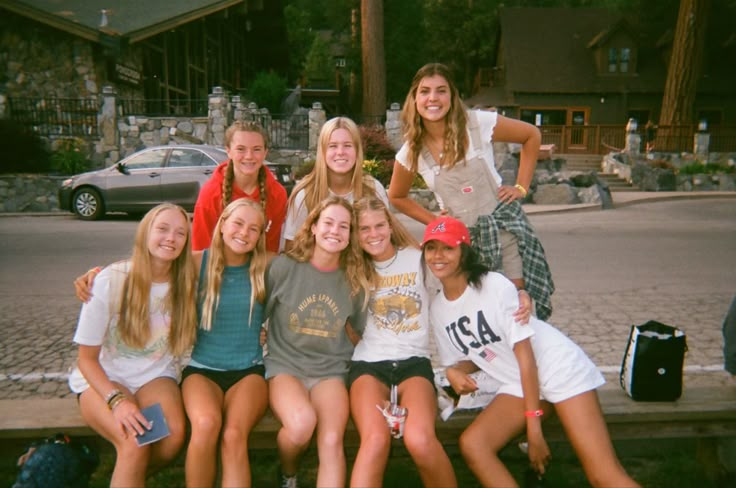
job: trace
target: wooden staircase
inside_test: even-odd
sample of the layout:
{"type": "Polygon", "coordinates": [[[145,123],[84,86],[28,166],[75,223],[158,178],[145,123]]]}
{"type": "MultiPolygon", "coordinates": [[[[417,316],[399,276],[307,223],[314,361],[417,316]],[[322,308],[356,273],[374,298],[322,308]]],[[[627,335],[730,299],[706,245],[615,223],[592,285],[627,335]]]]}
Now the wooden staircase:
{"type": "Polygon", "coordinates": [[[603,156],[594,154],[567,154],[557,153],[552,156],[556,159],[564,159],[566,162],[566,167],[567,171],[596,172],[600,180],[604,181],[612,192],[621,191],[639,191],[639,189],[633,186],[623,179],[614,173],[601,173],[601,164],[603,156]]]}

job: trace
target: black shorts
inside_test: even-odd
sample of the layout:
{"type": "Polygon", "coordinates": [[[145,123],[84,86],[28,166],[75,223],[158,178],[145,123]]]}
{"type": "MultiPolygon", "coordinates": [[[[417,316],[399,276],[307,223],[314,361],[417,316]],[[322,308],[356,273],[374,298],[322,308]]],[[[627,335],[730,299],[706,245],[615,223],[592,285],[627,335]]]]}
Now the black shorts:
{"type": "Polygon", "coordinates": [[[242,370],[216,370],[191,366],[186,366],[182,373],[182,384],[187,377],[191,375],[198,374],[203,376],[213,382],[225,393],[234,385],[247,376],[254,374],[265,377],[265,369],[264,365],[258,365],[242,370]]]}
{"type": "Polygon", "coordinates": [[[389,360],[373,362],[359,361],[352,361],[348,376],[348,388],[351,388],[353,382],[363,375],[371,375],[389,387],[394,384],[397,385],[406,380],[413,377],[422,377],[427,379],[434,388],[434,373],[429,359],[422,357],[411,357],[411,358],[400,360],[389,360]]]}

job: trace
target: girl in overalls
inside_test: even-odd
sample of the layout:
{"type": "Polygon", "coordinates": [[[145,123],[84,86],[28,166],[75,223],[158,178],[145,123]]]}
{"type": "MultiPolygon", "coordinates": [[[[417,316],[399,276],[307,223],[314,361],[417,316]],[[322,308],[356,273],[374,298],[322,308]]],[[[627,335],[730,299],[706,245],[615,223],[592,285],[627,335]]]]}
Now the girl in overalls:
{"type": "Polygon", "coordinates": [[[437,216],[410,198],[409,193],[414,176],[419,172],[429,188],[434,192],[443,214],[451,214],[470,228],[473,243],[492,270],[502,272],[520,290],[527,290],[536,303],[536,314],[544,320],[551,315],[551,296],[554,286],[542,247],[518,202],[526,196],[533,176],[541,139],[539,131],[535,126],[488,111],[466,110],[447,67],[436,62],[421,67],[414,78],[402,111],[405,143],[398,152],[388,194],[392,206],[425,225],[437,216]],[[517,182],[514,186],[501,185],[501,178],[495,168],[492,141],[514,142],[522,144],[517,182]]]}

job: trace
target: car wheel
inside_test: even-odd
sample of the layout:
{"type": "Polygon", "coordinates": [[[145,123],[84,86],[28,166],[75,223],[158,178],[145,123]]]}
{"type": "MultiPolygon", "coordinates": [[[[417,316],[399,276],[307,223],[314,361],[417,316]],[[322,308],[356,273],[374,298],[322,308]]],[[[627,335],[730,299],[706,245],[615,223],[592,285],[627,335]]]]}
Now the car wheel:
{"type": "Polygon", "coordinates": [[[83,220],[95,220],[101,218],[104,214],[104,203],[98,191],[91,188],[82,188],[75,193],[72,200],[72,207],[74,212],[83,220]]]}

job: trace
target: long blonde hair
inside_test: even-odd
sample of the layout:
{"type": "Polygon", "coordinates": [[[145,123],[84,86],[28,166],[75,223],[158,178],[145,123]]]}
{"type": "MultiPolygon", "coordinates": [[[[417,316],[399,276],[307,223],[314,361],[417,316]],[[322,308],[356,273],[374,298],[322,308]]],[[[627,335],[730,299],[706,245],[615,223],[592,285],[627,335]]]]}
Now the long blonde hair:
{"type": "Polygon", "coordinates": [[[196,311],[195,300],[196,274],[191,252],[191,236],[189,216],[183,208],[170,203],[164,203],[155,207],[144,216],[137,228],[129,270],[123,284],[119,304],[119,318],[117,326],[121,340],[130,347],[143,348],[151,337],[150,318],[150,294],[152,283],[152,263],[148,245],[148,240],[154,220],[165,210],[177,210],[185,217],[187,233],[185,245],[181,253],[171,264],[169,282],[169,289],[165,303],[165,310],[170,315],[169,348],[172,354],[181,355],[194,344],[196,336],[196,311]]]}
{"type": "MultiPolygon", "coordinates": [[[[268,150],[269,141],[267,132],[257,123],[251,121],[235,120],[228,128],[225,133],[224,138],[225,146],[229,148],[235,133],[240,132],[250,132],[260,134],[263,139],[264,145],[264,149],[268,150]]],[[[228,163],[226,168],[221,190],[223,208],[230,203],[232,196],[232,187],[234,179],[234,165],[232,159],[228,159],[228,163]]],[[[259,170],[258,175],[258,179],[260,202],[265,210],[267,197],[266,190],[266,175],[265,160],[259,170]]]]}
{"type": "Polygon", "coordinates": [[[315,237],[312,232],[312,228],[319,219],[323,211],[330,206],[337,205],[347,209],[351,217],[349,245],[340,253],[339,267],[345,272],[346,278],[351,287],[351,294],[354,296],[362,292],[364,293],[364,306],[367,302],[371,285],[369,278],[373,272],[372,261],[365,257],[358,242],[357,223],[351,204],[343,198],[335,196],[329,196],[318,204],[308,215],[306,220],[294,237],[293,246],[285,253],[291,258],[300,262],[307,262],[313,257],[315,245],[315,237]]]}
{"type": "Polygon", "coordinates": [[[200,299],[202,303],[200,325],[202,329],[209,331],[218,307],[223,274],[225,266],[225,244],[220,230],[229,217],[240,207],[249,207],[257,211],[261,219],[261,231],[255,247],[250,254],[250,261],[249,274],[251,285],[250,308],[248,321],[250,325],[255,302],[263,303],[266,295],[265,278],[265,272],[268,260],[265,239],[265,213],[259,203],[246,199],[239,199],[229,204],[222,213],[215,227],[211,244],[209,248],[205,272],[205,286],[200,293],[200,299]]]}
{"type": "Polygon", "coordinates": [[[375,194],[375,181],[369,174],[364,174],[362,165],[364,156],[363,148],[359,128],[351,119],[344,117],[335,117],[326,122],[320,132],[314,167],[310,173],[303,177],[293,190],[289,200],[289,207],[293,206],[297,194],[303,189],[305,193],[304,203],[308,212],[316,208],[329,194],[329,169],[326,162],[326,154],[332,134],[339,129],[344,129],[349,132],[356,151],[356,160],[352,172],[351,185],[354,202],[359,199],[365,194],[375,194]]]}
{"type": "Polygon", "coordinates": [[[416,172],[418,167],[418,159],[422,149],[425,130],[422,119],[416,108],[416,97],[419,84],[424,78],[439,75],[447,81],[451,96],[451,106],[445,117],[445,132],[444,137],[445,145],[442,150],[445,155],[446,166],[450,168],[465,157],[468,146],[468,137],[466,132],[467,122],[467,112],[449,68],[445,65],[440,63],[429,63],[419,69],[413,79],[402,109],[401,116],[403,127],[403,138],[408,144],[408,160],[412,172],[416,172]]]}

